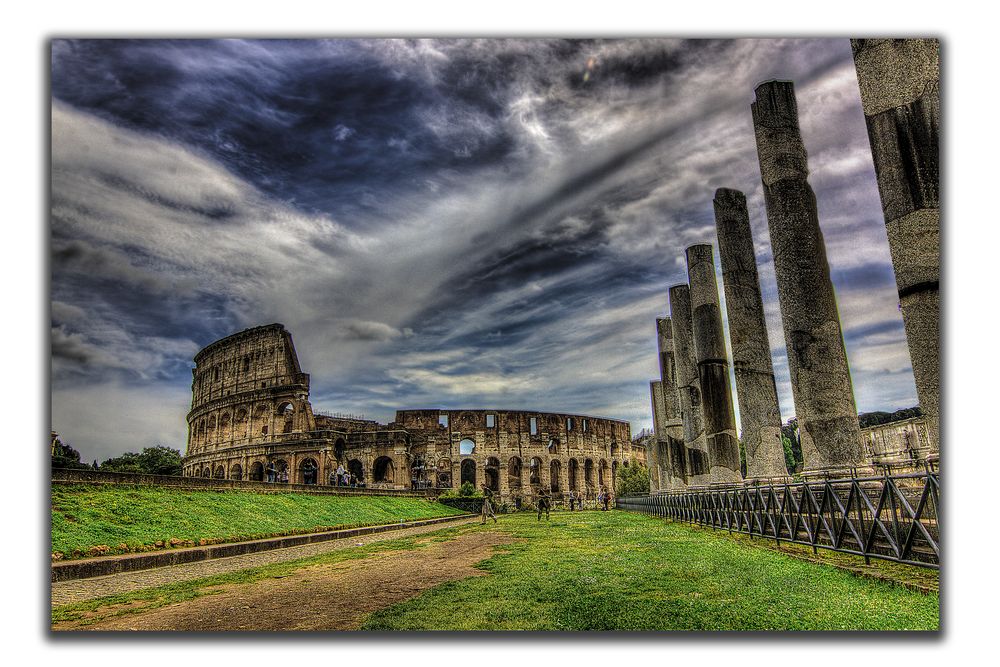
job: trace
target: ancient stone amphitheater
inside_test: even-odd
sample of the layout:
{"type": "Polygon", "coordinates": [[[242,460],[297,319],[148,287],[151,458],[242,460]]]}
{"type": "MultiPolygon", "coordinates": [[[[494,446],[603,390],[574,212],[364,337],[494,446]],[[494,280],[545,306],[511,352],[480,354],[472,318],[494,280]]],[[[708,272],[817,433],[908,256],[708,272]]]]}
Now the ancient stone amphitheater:
{"type": "Polygon", "coordinates": [[[309,375],[301,371],[290,333],[279,323],[247,329],[208,345],[195,356],[187,452],[184,461],[184,475],[264,481],[270,469],[276,471],[278,480],[301,484],[335,484],[339,467],[349,471],[353,483],[390,488],[456,488],[468,480],[477,487],[486,483],[507,502],[529,501],[544,488],[558,498],[571,492],[593,498],[601,487],[613,488],[620,467],[645,461],[645,449],[631,442],[629,422],[574,414],[502,410],[399,410],[389,425],[370,420],[314,414],[309,398],[309,375]]]}

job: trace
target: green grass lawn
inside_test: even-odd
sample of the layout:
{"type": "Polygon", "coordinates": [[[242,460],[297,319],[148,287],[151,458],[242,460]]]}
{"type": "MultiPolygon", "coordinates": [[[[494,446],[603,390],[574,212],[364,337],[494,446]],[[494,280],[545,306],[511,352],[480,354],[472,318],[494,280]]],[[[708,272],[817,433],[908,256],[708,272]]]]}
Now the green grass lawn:
{"type": "MultiPolygon", "coordinates": [[[[479,565],[492,576],[471,578],[438,586],[415,598],[370,615],[364,627],[371,630],[934,630],[939,628],[939,603],[937,594],[922,594],[895,584],[859,577],[829,566],[810,563],[729,536],[642,515],[617,511],[611,512],[554,513],[550,523],[537,523],[533,515],[520,514],[502,519],[499,527],[525,540],[505,548],[479,565]]],[[[482,530],[477,525],[461,530],[482,530]]]]}
{"type": "Polygon", "coordinates": [[[67,485],[54,484],[51,493],[52,552],[61,552],[67,558],[93,555],[92,548],[98,545],[110,547],[105,553],[148,550],[158,541],[183,540],[233,541],[337,528],[379,524],[460,514],[459,510],[422,499],[378,496],[342,496],[289,493],[264,494],[238,491],[194,491],[148,486],[134,487],[67,485]]]}

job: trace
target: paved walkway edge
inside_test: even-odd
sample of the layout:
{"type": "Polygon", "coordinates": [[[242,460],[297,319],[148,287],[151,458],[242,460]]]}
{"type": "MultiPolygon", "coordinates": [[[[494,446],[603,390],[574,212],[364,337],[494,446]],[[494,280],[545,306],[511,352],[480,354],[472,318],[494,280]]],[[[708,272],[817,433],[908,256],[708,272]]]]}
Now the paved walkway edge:
{"type": "Polygon", "coordinates": [[[51,567],[51,581],[56,582],[95,577],[125,572],[129,572],[266,551],[332,540],[341,539],[428,525],[451,522],[476,516],[471,514],[444,517],[289,536],[250,541],[166,550],[157,552],[103,557],[55,563],[51,567]]]}

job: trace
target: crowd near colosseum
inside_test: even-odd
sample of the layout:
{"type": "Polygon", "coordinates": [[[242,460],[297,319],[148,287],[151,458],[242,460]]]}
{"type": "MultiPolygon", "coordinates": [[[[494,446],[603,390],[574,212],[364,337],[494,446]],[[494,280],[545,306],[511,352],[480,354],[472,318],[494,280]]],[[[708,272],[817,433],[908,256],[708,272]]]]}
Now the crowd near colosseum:
{"type": "Polygon", "coordinates": [[[399,410],[390,424],[350,417],[315,414],[309,400],[309,375],[301,371],[290,333],[279,323],[247,329],[208,345],[195,356],[187,451],[184,461],[184,475],[191,476],[322,485],[343,483],[346,472],[348,484],[392,488],[454,489],[469,481],[477,488],[485,484],[507,502],[531,501],[543,488],[557,498],[570,493],[594,499],[601,488],[613,488],[620,467],[646,461],[644,447],[632,444],[629,422],[581,415],[512,410],[399,410]]]}

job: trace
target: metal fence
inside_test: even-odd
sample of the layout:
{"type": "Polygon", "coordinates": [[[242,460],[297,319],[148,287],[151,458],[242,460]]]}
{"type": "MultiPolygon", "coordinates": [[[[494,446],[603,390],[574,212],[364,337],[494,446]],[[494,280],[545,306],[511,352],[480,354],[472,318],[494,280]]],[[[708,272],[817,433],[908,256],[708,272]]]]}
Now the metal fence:
{"type": "Polygon", "coordinates": [[[704,488],[640,496],[628,496],[617,499],[615,507],[762,538],[811,546],[814,552],[820,548],[887,560],[938,569],[940,562],[939,539],[940,489],[938,472],[928,471],[920,473],[776,484],[748,485],[736,487],[704,488]]]}

